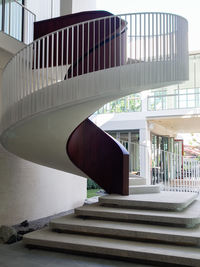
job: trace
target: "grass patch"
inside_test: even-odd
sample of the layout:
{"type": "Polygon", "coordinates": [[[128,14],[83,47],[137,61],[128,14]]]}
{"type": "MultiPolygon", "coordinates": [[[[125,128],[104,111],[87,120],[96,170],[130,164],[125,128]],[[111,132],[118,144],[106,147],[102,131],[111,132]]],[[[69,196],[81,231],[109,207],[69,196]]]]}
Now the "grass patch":
{"type": "Polygon", "coordinates": [[[99,190],[100,189],[91,189],[87,190],[87,198],[90,198],[98,195],[95,193],[99,191],[99,190]]]}

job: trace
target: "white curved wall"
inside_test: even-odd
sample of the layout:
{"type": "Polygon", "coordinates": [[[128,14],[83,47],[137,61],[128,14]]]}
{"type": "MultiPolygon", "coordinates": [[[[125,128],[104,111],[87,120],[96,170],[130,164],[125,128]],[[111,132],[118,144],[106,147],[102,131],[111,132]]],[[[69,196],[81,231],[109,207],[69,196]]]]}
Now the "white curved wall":
{"type": "Polygon", "coordinates": [[[86,196],[86,179],[81,177],[38,165],[21,159],[9,153],[0,145],[0,225],[4,224],[11,225],[19,223],[26,219],[29,220],[33,220],[59,213],[82,205],[86,196]]]}

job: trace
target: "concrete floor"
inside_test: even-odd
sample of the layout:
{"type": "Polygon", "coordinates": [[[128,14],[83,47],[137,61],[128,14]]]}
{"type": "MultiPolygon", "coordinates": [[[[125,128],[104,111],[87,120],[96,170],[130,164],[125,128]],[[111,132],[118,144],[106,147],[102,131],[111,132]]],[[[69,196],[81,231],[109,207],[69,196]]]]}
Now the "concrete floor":
{"type": "MultiPolygon", "coordinates": [[[[19,242],[11,245],[4,245],[0,244],[0,267],[59,267],[116,267],[130,267],[132,266],[143,267],[148,265],[144,265],[136,263],[132,263],[121,261],[111,260],[92,257],[81,256],[56,252],[45,251],[36,249],[31,249],[24,247],[23,242],[19,242]]],[[[147,266],[153,266],[152,264],[147,266]]]]}

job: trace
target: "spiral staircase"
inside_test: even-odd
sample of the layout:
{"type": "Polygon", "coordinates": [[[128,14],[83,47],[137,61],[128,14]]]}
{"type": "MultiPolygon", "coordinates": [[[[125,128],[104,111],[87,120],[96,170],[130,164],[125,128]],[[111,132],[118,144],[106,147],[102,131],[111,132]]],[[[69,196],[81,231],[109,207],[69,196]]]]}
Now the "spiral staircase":
{"type": "Polygon", "coordinates": [[[90,11],[65,16],[35,23],[34,37],[35,41],[23,49],[12,58],[5,68],[3,76],[1,124],[1,143],[9,151],[27,160],[46,166],[85,177],[90,177],[100,185],[109,194],[118,194],[115,199],[103,198],[99,204],[81,208],[76,210],[76,216],[67,218],[68,224],[75,225],[73,229],[56,225],[52,229],[61,232],[69,232],[62,234],[47,229],[27,235],[24,240],[29,245],[106,256],[118,256],[128,259],[144,259],[168,263],[196,266],[200,263],[199,249],[185,248],[181,247],[182,243],[189,246],[199,242],[185,238],[183,242],[180,241],[184,231],[180,232],[177,238],[176,229],[172,228],[171,239],[164,239],[171,231],[163,225],[170,224],[178,228],[182,217],[189,216],[182,225],[194,227],[199,221],[199,215],[191,217],[192,212],[198,205],[197,195],[192,193],[182,193],[182,198],[178,203],[173,192],[171,203],[166,199],[170,197],[160,193],[144,195],[129,195],[128,153],[122,145],[101,130],[88,119],[89,116],[107,102],[129,94],[180,82],[188,78],[187,21],[179,16],[166,13],[144,13],[120,15],[116,16],[104,11],[90,11]],[[149,229],[150,226],[144,224],[147,220],[151,224],[160,224],[160,221],[152,218],[159,218],[161,222],[160,233],[156,232],[156,227],[151,226],[152,235],[148,238],[147,231],[137,228],[131,228],[129,223],[135,221],[142,222],[143,228],[149,229]],[[90,225],[91,229],[78,223],[80,218],[89,218],[86,224],[90,225]],[[162,245],[144,242],[145,239],[149,240],[163,243],[162,245]],[[96,225],[103,229],[99,232],[93,231],[96,225]],[[160,208],[161,215],[157,214],[153,209],[160,208]],[[97,220],[93,218],[100,218],[103,225],[97,220]],[[115,235],[111,234],[113,225],[115,235]],[[141,209],[140,216],[136,209],[141,209]],[[182,250],[188,252],[184,256],[182,250]],[[166,214],[166,209],[172,210],[166,214]],[[129,239],[127,233],[132,233],[129,239]],[[177,216],[172,216],[173,211],[177,216]],[[171,247],[170,243],[176,244],[171,247]],[[121,225],[125,228],[120,229],[121,225]]]}

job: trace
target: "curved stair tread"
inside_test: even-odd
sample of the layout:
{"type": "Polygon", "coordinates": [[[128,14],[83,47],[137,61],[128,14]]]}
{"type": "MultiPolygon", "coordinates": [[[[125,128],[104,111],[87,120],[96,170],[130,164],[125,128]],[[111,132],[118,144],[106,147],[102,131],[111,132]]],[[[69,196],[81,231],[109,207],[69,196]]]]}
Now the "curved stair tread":
{"type": "Polygon", "coordinates": [[[117,206],[136,207],[146,208],[150,209],[171,210],[181,210],[185,208],[191,204],[198,196],[198,193],[184,192],[179,192],[179,197],[177,197],[177,192],[169,191],[161,191],[158,195],[157,193],[149,194],[135,194],[127,196],[115,195],[116,194],[107,195],[99,197],[99,202],[102,204],[109,204],[117,206]]]}
{"type": "Polygon", "coordinates": [[[91,219],[92,218],[87,219],[80,217],[78,217],[73,214],[54,219],[50,223],[50,228],[57,231],[62,232],[67,232],[83,234],[90,235],[106,236],[114,238],[133,239],[152,240],[161,242],[166,243],[172,243],[189,245],[198,246],[200,245],[200,227],[199,225],[193,228],[188,228],[174,227],[170,226],[168,227],[160,225],[153,225],[142,223],[142,224],[130,222],[122,222],[105,220],[91,219]]]}
{"type": "Polygon", "coordinates": [[[81,235],[76,235],[63,233],[62,235],[56,232],[52,232],[47,228],[34,232],[30,233],[24,236],[24,241],[26,245],[37,246],[45,248],[52,248],[56,247],[56,249],[68,252],[82,252],[95,255],[107,256],[111,256],[123,258],[131,260],[139,259],[149,261],[161,262],[165,262],[175,264],[180,264],[190,266],[200,266],[200,248],[195,248],[170,245],[159,244],[139,242],[133,241],[123,240],[117,239],[119,240],[109,238],[97,237],[81,235]]]}
{"type": "Polygon", "coordinates": [[[75,209],[75,214],[79,216],[93,217],[98,218],[103,218],[107,219],[116,220],[143,221],[147,221],[150,223],[170,224],[183,226],[192,227],[200,222],[200,200],[195,200],[188,208],[180,211],[170,211],[150,210],[144,209],[142,210],[130,208],[109,207],[101,206],[99,203],[81,207],[75,209]]]}

